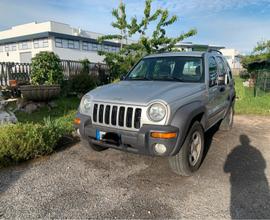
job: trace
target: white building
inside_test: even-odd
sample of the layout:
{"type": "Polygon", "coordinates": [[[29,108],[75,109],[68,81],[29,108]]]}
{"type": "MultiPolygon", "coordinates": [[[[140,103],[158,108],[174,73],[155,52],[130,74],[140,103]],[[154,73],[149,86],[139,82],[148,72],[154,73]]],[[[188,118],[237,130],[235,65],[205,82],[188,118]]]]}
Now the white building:
{"type": "Polygon", "coordinates": [[[232,69],[241,69],[242,67],[240,60],[241,62],[241,56],[239,52],[235,49],[230,49],[225,48],[220,50],[224,56],[227,60],[229,64],[232,69]]]}
{"type": "Polygon", "coordinates": [[[82,30],[79,28],[73,28],[66,24],[52,21],[40,23],[35,22],[12,27],[11,29],[0,31],[0,62],[17,62],[26,63],[31,62],[31,58],[41,51],[54,51],[61,59],[70,60],[81,60],[86,58],[90,60],[90,62],[103,62],[103,57],[98,55],[98,50],[117,52],[120,47],[120,43],[113,41],[105,41],[102,45],[97,42],[98,37],[102,36],[102,34],[82,30]]]}
{"type": "Polygon", "coordinates": [[[215,50],[219,50],[224,56],[227,60],[230,66],[233,70],[240,70],[242,69],[241,60],[241,54],[235,49],[231,49],[223,47],[225,46],[212,45],[200,44],[196,44],[189,42],[181,42],[176,45],[178,49],[185,51],[205,51],[210,49],[215,50]]]}
{"type": "Polygon", "coordinates": [[[176,48],[177,48],[182,51],[205,51],[210,49],[215,50],[219,50],[225,48],[224,46],[212,45],[202,44],[198,44],[190,42],[180,42],[176,44],[176,48]]]}
{"type": "MultiPolygon", "coordinates": [[[[81,60],[86,58],[95,63],[99,62],[103,63],[103,57],[98,55],[98,51],[102,50],[107,51],[115,52],[119,51],[120,46],[120,42],[112,41],[107,41],[102,44],[97,43],[97,39],[103,34],[83,30],[79,28],[73,28],[67,24],[51,21],[39,23],[35,22],[12,27],[8,30],[0,31],[0,62],[14,62],[27,63],[31,62],[31,58],[41,51],[54,51],[61,59],[68,60],[81,60]]],[[[222,46],[198,44],[194,44],[190,42],[179,42],[176,47],[185,51],[215,49],[220,50],[227,59],[231,68],[236,69],[242,68],[240,61],[240,55],[238,51],[234,49],[226,49],[222,46]]],[[[123,42],[128,44],[132,41],[128,40],[128,42],[123,42]]]]}

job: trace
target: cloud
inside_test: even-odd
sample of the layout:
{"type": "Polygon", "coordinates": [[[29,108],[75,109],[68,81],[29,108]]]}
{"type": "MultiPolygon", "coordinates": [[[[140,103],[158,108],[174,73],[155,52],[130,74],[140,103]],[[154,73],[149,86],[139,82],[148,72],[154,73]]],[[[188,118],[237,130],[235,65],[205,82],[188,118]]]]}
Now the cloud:
{"type": "MultiPolygon", "coordinates": [[[[172,14],[176,14],[180,20],[173,26],[168,28],[168,34],[174,36],[195,26],[198,30],[198,35],[186,40],[199,43],[216,44],[224,45],[228,47],[234,47],[242,51],[250,51],[261,38],[270,39],[270,28],[269,24],[270,16],[270,0],[153,0],[153,9],[161,8],[167,8],[172,14]]],[[[112,17],[111,12],[112,8],[116,8],[119,2],[118,0],[45,0],[0,0],[0,29],[4,29],[16,25],[34,21],[42,21],[53,20],[69,24],[72,26],[103,33],[115,33],[118,31],[111,27],[112,17]]],[[[130,17],[134,15],[138,17],[143,16],[144,0],[123,0],[126,4],[127,8],[127,12],[130,17]]]]}

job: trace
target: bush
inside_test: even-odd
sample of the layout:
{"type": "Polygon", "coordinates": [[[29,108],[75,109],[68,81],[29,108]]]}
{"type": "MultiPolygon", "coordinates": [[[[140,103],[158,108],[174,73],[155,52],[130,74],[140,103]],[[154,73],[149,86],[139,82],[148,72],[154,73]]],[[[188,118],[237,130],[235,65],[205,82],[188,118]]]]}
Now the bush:
{"type": "Polygon", "coordinates": [[[83,59],[85,60],[81,60],[80,62],[82,65],[82,71],[80,72],[89,73],[90,71],[90,61],[87,59],[83,59]]]}
{"type": "Polygon", "coordinates": [[[89,91],[93,89],[97,86],[98,82],[98,81],[97,77],[87,74],[89,73],[82,72],[81,74],[75,75],[70,78],[70,90],[73,92],[80,94],[84,94],[89,91]]]}
{"type": "Polygon", "coordinates": [[[48,85],[61,84],[61,83],[63,79],[63,72],[60,59],[57,55],[52,52],[46,52],[41,52],[36,55],[32,60],[31,67],[31,83],[35,85],[48,85]]]}
{"type": "Polygon", "coordinates": [[[70,76],[69,80],[65,80],[62,84],[62,94],[66,95],[72,93],[80,94],[84,94],[93,89],[98,85],[101,83],[99,83],[99,79],[97,76],[93,75],[91,75],[90,70],[90,61],[87,59],[85,59],[80,61],[82,68],[79,74],[70,76]]]}
{"type": "Polygon", "coordinates": [[[90,75],[90,62],[88,59],[85,59],[80,61],[81,65],[82,63],[82,69],[79,74],[75,75],[73,75],[70,79],[70,87],[71,91],[76,93],[79,94],[84,94],[89,91],[95,88],[96,87],[98,82],[97,77],[90,75]]]}
{"type": "Polygon", "coordinates": [[[71,134],[73,129],[72,124],[72,116],[71,115],[54,120],[52,120],[49,118],[45,119],[43,124],[24,123],[13,124],[7,125],[0,127],[0,165],[3,165],[7,162],[13,161],[17,162],[37,157],[37,156],[49,154],[53,152],[59,141],[63,136],[71,134]]]}
{"type": "Polygon", "coordinates": [[[247,70],[243,69],[245,70],[241,70],[239,74],[239,76],[240,78],[245,79],[245,80],[250,78],[250,75],[247,70]]]}

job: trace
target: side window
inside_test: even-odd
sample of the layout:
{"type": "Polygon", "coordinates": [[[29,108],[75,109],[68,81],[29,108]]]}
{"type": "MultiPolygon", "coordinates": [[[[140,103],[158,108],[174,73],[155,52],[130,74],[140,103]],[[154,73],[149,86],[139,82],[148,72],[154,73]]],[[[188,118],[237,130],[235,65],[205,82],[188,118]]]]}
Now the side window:
{"type": "Polygon", "coordinates": [[[223,59],[221,57],[217,57],[217,61],[220,75],[226,75],[227,72],[226,71],[225,65],[223,59]]]}
{"type": "Polygon", "coordinates": [[[218,55],[217,60],[219,72],[219,77],[221,77],[221,82],[220,79],[218,79],[221,84],[228,84],[229,82],[228,73],[229,75],[228,70],[228,68],[224,61],[224,60],[220,57],[218,55]]]}
{"type": "Polygon", "coordinates": [[[209,57],[208,63],[209,69],[209,87],[211,87],[217,85],[217,64],[214,58],[215,57],[209,57]]]}
{"type": "Polygon", "coordinates": [[[232,79],[232,73],[231,69],[227,60],[225,58],[225,63],[227,70],[228,75],[229,73],[229,78],[232,79]]]}

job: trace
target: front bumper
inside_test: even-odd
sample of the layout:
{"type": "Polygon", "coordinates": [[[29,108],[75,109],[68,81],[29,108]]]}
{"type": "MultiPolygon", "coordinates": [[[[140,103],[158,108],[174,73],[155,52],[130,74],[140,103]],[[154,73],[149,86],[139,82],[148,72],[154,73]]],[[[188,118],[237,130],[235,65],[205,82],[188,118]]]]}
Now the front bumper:
{"type": "Polygon", "coordinates": [[[82,114],[78,113],[76,117],[80,119],[80,124],[75,125],[75,127],[82,138],[87,140],[91,144],[93,144],[101,146],[135,153],[147,155],[158,156],[170,156],[174,155],[178,148],[179,130],[177,127],[164,125],[144,125],[137,131],[129,131],[116,128],[110,127],[101,126],[92,124],[91,118],[82,114]],[[105,141],[101,141],[96,139],[96,131],[99,130],[108,133],[108,132],[117,134],[120,138],[120,144],[113,144],[105,141]],[[151,132],[173,132],[177,133],[176,138],[164,139],[150,137],[151,132]],[[165,153],[161,155],[157,153],[154,149],[154,144],[164,144],[167,149],[165,153]]]}

